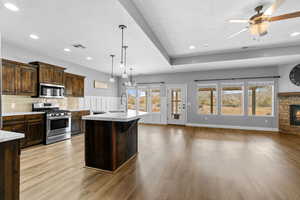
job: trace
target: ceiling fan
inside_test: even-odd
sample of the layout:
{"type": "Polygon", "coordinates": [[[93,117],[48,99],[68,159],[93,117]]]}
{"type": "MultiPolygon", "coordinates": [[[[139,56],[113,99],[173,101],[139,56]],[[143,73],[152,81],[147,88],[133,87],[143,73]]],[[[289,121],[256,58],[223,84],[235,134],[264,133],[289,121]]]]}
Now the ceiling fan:
{"type": "Polygon", "coordinates": [[[229,20],[229,22],[234,23],[247,23],[248,25],[243,29],[238,32],[233,34],[228,37],[228,39],[230,39],[237,36],[242,33],[249,30],[251,34],[252,35],[261,37],[267,34],[270,23],[271,22],[284,20],[293,18],[300,17],[300,11],[295,12],[272,17],[273,13],[281,6],[281,4],[285,2],[285,0],[276,0],[271,6],[264,11],[263,12],[264,6],[262,5],[258,6],[255,8],[256,14],[249,19],[235,19],[229,20]]]}

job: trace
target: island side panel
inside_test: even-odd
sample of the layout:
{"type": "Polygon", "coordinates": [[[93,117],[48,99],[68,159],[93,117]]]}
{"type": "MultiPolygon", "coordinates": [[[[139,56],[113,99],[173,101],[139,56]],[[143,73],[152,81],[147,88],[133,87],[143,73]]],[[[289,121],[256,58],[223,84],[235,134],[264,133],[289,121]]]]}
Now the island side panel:
{"type": "Polygon", "coordinates": [[[5,143],[0,143],[0,200],[19,200],[20,174],[20,144],[19,140],[13,140],[15,141],[3,142],[5,143]]]}
{"type": "Polygon", "coordinates": [[[86,120],[85,123],[86,123],[85,142],[85,162],[87,167],[97,168],[99,169],[112,171],[113,169],[113,144],[112,140],[113,140],[112,134],[113,128],[113,123],[108,121],[98,121],[86,120]]]}
{"type": "Polygon", "coordinates": [[[115,122],[116,126],[117,134],[117,153],[116,157],[117,167],[119,167],[127,161],[132,157],[138,152],[138,120],[131,120],[133,121],[125,122],[115,122]]]}

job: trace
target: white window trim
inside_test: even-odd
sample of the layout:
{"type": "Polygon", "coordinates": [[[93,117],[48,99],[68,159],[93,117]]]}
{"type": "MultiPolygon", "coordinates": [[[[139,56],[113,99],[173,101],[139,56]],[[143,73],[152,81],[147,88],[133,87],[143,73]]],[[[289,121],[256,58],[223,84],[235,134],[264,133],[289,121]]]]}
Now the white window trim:
{"type": "Polygon", "coordinates": [[[220,114],[218,113],[219,107],[218,101],[219,95],[218,96],[219,91],[219,88],[217,83],[210,83],[208,84],[197,84],[197,88],[196,103],[196,111],[197,115],[204,116],[217,116],[220,114]],[[198,112],[199,106],[198,102],[199,94],[199,88],[211,88],[209,87],[214,88],[212,87],[216,88],[216,106],[215,104],[216,109],[216,113],[214,114],[215,113],[207,114],[202,114],[198,112]]]}
{"type": "MultiPolygon", "coordinates": [[[[267,117],[271,118],[275,117],[275,82],[273,81],[256,81],[258,82],[253,81],[249,81],[247,85],[247,96],[248,94],[249,96],[249,86],[254,86],[252,85],[259,86],[272,86],[272,115],[250,115],[248,112],[248,117],[257,118],[261,117],[262,118],[269,118],[267,117]]],[[[248,101],[248,105],[246,106],[249,106],[249,100],[248,101]]],[[[249,97],[248,95],[248,99],[249,99],[249,97]]]]}
{"type": "Polygon", "coordinates": [[[220,115],[223,116],[233,116],[233,117],[237,116],[241,117],[239,116],[246,116],[245,109],[245,83],[243,82],[229,82],[227,83],[220,83],[220,115]],[[222,98],[222,92],[224,87],[229,87],[232,86],[241,86],[242,88],[242,113],[240,114],[235,115],[233,114],[226,114],[222,113],[222,105],[223,107],[222,98]]]}

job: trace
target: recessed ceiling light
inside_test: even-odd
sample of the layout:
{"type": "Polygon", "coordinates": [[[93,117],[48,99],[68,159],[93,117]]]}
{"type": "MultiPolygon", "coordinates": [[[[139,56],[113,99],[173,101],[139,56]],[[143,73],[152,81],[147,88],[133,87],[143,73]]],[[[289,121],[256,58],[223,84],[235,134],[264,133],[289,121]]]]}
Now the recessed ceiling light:
{"type": "Polygon", "coordinates": [[[210,46],[207,44],[202,45],[205,47],[206,47],[210,46]]]}
{"type": "Polygon", "coordinates": [[[190,48],[189,49],[193,50],[193,49],[197,48],[193,45],[192,45],[188,47],[190,48]]]}
{"type": "Polygon", "coordinates": [[[289,35],[292,37],[299,36],[300,34],[300,32],[294,32],[289,35]]]}
{"type": "Polygon", "coordinates": [[[87,60],[92,60],[92,57],[86,57],[87,60]]]}
{"type": "Polygon", "coordinates": [[[72,51],[68,48],[65,48],[64,51],[66,52],[70,52],[72,51]]]}
{"type": "Polygon", "coordinates": [[[10,2],[6,2],[4,5],[6,8],[10,10],[15,12],[19,11],[19,8],[14,4],[10,2]]]}
{"type": "Polygon", "coordinates": [[[38,36],[34,34],[30,34],[30,38],[33,39],[37,40],[38,38],[39,40],[39,36],[38,36]]]}

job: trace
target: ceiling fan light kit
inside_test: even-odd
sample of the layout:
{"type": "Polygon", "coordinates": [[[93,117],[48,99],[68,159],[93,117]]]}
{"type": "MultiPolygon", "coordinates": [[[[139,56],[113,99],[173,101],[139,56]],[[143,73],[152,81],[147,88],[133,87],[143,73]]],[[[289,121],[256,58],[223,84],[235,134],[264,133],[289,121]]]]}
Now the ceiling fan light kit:
{"type": "MultiPolygon", "coordinates": [[[[249,31],[251,35],[261,37],[267,35],[269,27],[270,27],[270,22],[285,20],[289,19],[294,18],[300,17],[300,11],[291,13],[285,14],[278,16],[271,17],[273,14],[285,0],[276,0],[270,7],[263,12],[264,7],[265,6],[261,5],[258,6],[254,9],[257,13],[248,20],[242,19],[232,19],[228,21],[231,23],[244,23],[246,22],[250,25],[246,28],[248,29],[249,27],[249,31]]],[[[243,30],[233,34],[232,35],[227,38],[230,39],[237,36],[246,30],[244,28],[243,30]]]]}
{"type": "Polygon", "coordinates": [[[263,36],[267,35],[270,24],[268,21],[261,21],[263,22],[252,24],[250,25],[249,28],[250,33],[255,36],[263,36]]]}

